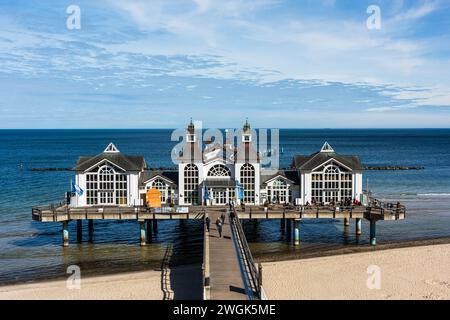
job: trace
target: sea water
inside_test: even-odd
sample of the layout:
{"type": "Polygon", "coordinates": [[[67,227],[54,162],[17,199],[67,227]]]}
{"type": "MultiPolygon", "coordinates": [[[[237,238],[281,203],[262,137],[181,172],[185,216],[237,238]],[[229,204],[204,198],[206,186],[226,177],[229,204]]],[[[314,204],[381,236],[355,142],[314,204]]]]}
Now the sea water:
{"type": "MultiPolygon", "coordinates": [[[[0,130],[0,284],[65,277],[68,265],[79,265],[84,276],[147,269],[159,269],[164,264],[175,265],[197,263],[202,261],[202,221],[159,221],[150,243],[144,247],[139,247],[139,224],[135,221],[95,221],[93,243],[88,242],[86,222],[83,226],[83,242],[76,243],[76,223],[70,225],[70,247],[61,247],[61,223],[39,223],[31,220],[31,207],[61,201],[75,174],[69,171],[31,171],[32,168],[72,168],[79,156],[99,154],[111,141],[125,154],[144,156],[150,167],[174,167],[169,154],[177,142],[170,140],[172,130],[0,130]]],[[[379,244],[450,236],[450,129],[329,130],[323,129],[311,130],[285,129],[280,131],[280,142],[283,152],[280,156],[280,167],[289,167],[295,154],[308,155],[319,150],[326,140],[340,154],[359,155],[364,165],[423,166],[425,170],[393,171],[368,171],[364,173],[364,189],[367,185],[377,198],[405,203],[408,209],[407,220],[394,222],[378,222],[377,227],[377,239],[379,244]]],[[[290,241],[291,236],[278,220],[245,221],[244,228],[255,258],[271,255],[311,254],[347,247],[368,246],[368,224],[363,222],[363,236],[355,237],[353,221],[348,231],[339,220],[305,220],[300,225],[300,247],[294,248],[290,241]]]]}

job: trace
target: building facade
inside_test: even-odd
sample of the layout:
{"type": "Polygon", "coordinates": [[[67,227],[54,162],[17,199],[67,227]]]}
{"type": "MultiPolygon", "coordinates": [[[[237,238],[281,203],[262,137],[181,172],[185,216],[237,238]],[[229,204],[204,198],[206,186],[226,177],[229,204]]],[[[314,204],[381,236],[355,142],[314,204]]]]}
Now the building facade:
{"type": "Polygon", "coordinates": [[[308,156],[295,156],[290,169],[274,171],[265,169],[261,164],[261,152],[258,152],[256,134],[247,121],[231,141],[227,140],[223,143],[207,141],[202,141],[202,131],[196,129],[191,121],[186,131],[182,146],[177,155],[177,168],[165,171],[148,171],[143,157],[123,155],[112,142],[100,155],[92,157],[80,157],[75,168],[76,174],[75,183],[82,192],[74,194],[69,205],[77,207],[92,206],[130,206],[145,205],[147,191],[151,189],[159,189],[162,205],[192,206],[196,205],[217,206],[226,205],[230,203],[252,205],[261,205],[265,203],[272,203],[304,205],[313,203],[322,204],[336,203],[347,200],[361,199],[362,193],[362,166],[358,157],[337,154],[326,141],[320,151],[308,156]],[[237,146],[232,142],[237,141],[237,146]]]}
{"type": "Polygon", "coordinates": [[[76,192],[74,197],[71,198],[71,206],[81,207],[86,206],[131,206],[140,204],[139,187],[139,178],[144,172],[146,165],[144,158],[139,156],[128,156],[121,153],[113,143],[110,143],[102,153],[96,156],[83,156],[79,158],[77,163],[73,170],[76,171],[75,183],[81,192],[76,192]]]}

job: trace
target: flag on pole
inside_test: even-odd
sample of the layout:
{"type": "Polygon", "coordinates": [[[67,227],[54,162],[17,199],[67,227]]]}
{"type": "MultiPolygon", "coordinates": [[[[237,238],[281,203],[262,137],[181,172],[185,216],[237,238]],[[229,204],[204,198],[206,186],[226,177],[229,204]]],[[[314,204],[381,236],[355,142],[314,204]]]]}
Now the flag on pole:
{"type": "Polygon", "coordinates": [[[84,190],[74,182],[72,182],[72,192],[75,192],[78,196],[82,196],[84,194],[84,190]]]}
{"type": "Polygon", "coordinates": [[[204,190],[203,194],[203,198],[204,200],[208,200],[209,198],[209,194],[208,189],[206,185],[207,184],[204,184],[203,189],[204,189],[203,192],[204,190]]]}
{"type": "Polygon", "coordinates": [[[241,201],[244,200],[244,189],[238,180],[236,180],[236,185],[238,197],[241,201]]]}

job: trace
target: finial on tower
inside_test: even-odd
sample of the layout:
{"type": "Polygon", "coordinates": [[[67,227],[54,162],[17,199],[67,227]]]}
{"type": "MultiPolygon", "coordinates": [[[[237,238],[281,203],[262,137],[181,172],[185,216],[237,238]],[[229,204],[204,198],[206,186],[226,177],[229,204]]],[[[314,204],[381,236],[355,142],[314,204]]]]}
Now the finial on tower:
{"type": "Polygon", "coordinates": [[[194,133],[195,129],[194,122],[193,124],[192,118],[191,116],[190,120],[190,124],[189,122],[188,128],[187,128],[190,133],[194,133]]]}
{"type": "Polygon", "coordinates": [[[332,153],[336,152],[334,150],[328,142],[325,142],[323,146],[322,147],[320,152],[325,153],[332,153]]]}
{"type": "Polygon", "coordinates": [[[111,142],[105,149],[104,152],[107,153],[118,153],[120,152],[118,148],[111,142]]]}
{"type": "Polygon", "coordinates": [[[244,132],[248,131],[252,128],[251,127],[248,121],[248,117],[246,117],[246,121],[243,128],[244,132]]]}

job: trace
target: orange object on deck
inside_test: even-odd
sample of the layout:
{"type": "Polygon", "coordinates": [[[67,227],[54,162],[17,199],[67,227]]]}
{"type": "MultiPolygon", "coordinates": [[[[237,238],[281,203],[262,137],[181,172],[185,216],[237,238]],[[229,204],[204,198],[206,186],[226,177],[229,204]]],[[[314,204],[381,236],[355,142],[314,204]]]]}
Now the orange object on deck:
{"type": "Polygon", "coordinates": [[[146,200],[149,207],[154,208],[160,208],[161,206],[161,193],[158,189],[152,188],[148,190],[146,194],[146,200]]]}

